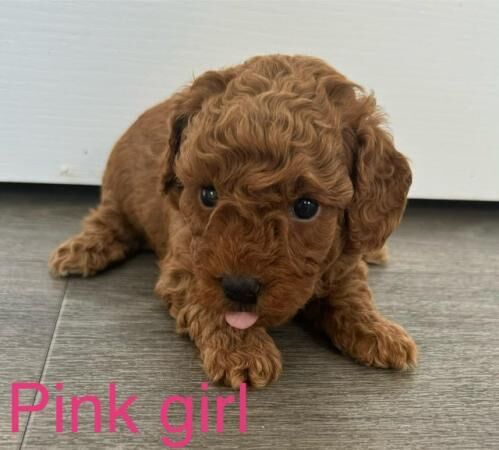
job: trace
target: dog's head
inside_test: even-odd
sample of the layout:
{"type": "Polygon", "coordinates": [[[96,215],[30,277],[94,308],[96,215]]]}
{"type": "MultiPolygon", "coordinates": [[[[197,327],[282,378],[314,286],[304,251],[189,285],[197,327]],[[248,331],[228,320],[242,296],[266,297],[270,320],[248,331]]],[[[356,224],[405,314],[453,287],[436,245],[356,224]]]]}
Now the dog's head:
{"type": "Polygon", "coordinates": [[[172,99],[169,146],[164,159],[162,184],[174,207],[178,208],[192,234],[191,253],[201,294],[199,300],[220,313],[235,327],[244,328],[256,320],[263,326],[277,325],[292,317],[315,294],[326,269],[343,253],[361,254],[381,247],[401,218],[412,176],[406,159],[395,150],[391,138],[385,131],[373,97],[320,60],[304,57],[269,56],[253,58],[241,66],[204,74],[172,99]]]}

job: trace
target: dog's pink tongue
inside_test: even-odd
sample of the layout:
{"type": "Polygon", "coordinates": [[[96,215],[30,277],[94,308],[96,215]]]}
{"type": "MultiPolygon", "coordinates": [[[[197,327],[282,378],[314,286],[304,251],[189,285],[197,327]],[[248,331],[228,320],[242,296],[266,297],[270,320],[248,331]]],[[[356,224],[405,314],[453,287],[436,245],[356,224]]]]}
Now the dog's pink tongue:
{"type": "Polygon", "coordinates": [[[258,318],[257,314],[250,312],[227,312],[225,315],[225,319],[228,324],[234,328],[239,329],[246,329],[252,326],[256,322],[258,318]]]}

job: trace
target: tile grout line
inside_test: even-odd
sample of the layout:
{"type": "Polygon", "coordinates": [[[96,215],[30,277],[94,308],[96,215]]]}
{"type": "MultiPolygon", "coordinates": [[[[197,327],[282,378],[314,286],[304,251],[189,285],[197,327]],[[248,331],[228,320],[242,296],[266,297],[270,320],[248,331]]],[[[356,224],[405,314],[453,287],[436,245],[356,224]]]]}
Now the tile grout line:
{"type": "MultiPolygon", "coordinates": [[[[41,383],[45,375],[47,366],[47,362],[51,354],[54,343],[57,330],[62,314],[66,298],[66,295],[70,279],[67,279],[66,278],[61,300],[60,307],[57,318],[54,324],[51,340],[47,349],[41,372],[39,378],[38,383],[41,383]]],[[[30,412],[24,428],[23,435],[21,441],[19,445],[18,450],[22,450],[24,447],[25,438],[30,424],[31,418],[32,413],[30,412]]],[[[35,403],[37,394],[35,393],[32,400],[32,405],[35,403]]]]}

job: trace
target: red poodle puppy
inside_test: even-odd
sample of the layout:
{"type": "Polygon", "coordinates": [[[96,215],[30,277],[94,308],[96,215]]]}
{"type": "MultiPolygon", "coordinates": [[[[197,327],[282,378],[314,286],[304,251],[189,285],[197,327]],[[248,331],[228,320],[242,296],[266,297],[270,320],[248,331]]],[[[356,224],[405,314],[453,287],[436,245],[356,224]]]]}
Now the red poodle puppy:
{"type": "Polygon", "coordinates": [[[276,379],[282,370],[280,353],[266,330],[286,322],[302,310],[316,327],[324,331],[338,349],[367,366],[403,369],[416,364],[417,352],[415,343],[402,327],[384,318],[376,308],[367,281],[366,258],[383,258],[383,244],[402,218],[412,174],[406,158],[395,149],[373,97],[318,58],[274,55],[255,57],[238,66],[204,73],[186,88],[141,115],[114,147],[104,173],[100,205],[85,218],[81,233],[62,243],[50,257],[51,272],[60,276],[75,274],[90,276],[127,257],[146,244],[156,252],[161,270],[155,291],[167,304],[180,332],[189,335],[199,349],[203,367],[212,380],[236,387],[243,381],[259,388],[276,379]]]}

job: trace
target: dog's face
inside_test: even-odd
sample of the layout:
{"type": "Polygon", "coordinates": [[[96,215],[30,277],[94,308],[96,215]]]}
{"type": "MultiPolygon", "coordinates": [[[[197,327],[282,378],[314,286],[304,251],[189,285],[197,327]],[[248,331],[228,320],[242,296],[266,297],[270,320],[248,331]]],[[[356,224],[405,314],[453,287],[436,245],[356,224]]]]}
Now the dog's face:
{"type": "MultiPolygon", "coordinates": [[[[270,113],[281,114],[272,125],[263,106],[257,101],[238,99],[223,105],[202,110],[190,123],[191,132],[187,133],[177,162],[176,173],[183,186],[179,201],[179,208],[192,232],[192,254],[198,279],[210,307],[222,310],[249,311],[256,313],[262,325],[274,325],[286,320],[311,298],[323,264],[338,231],[338,214],[351,198],[353,190],[346,166],[342,163],[341,146],[337,146],[338,155],[333,158],[321,158],[321,146],[334,145],[342,140],[340,136],[332,136],[323,143],[315,133],[301,142],[288,135],[296,131],[294,123],[288,123],[288,107],[270,113]],[[275,142],[269,143],[265,138],[266,134],[275,132],[275,142]],[[261,128],[262,132],[253,132],[252,127],[261,128]]],[[[300,113],[292,120],[305,121],[300,113]]]]}
{"type": "MultiPolygon", "coordinates": [[[[368,207],[356,212],[353,198],[366,186],[357,187],[352,172],[358,170],[354,147],[359,145],[361,111],[347,120],[359,122],[355,131],[345,121],[348,113],[343,105],[335,105],[326,82],[323,86],[319,76],[301,71],[285,60],[278,75],[269,73],[273,68],[261,63],[243,70],[210,73],[193,84],[190,91],[180,95],[177,115],[172,119],[170,146],[167,162],[169,173],[165,178],[177,206],[192,234],[190,251],[198,284],[199,301],[225,317],[235,328],[246,328],[256,321],[261,326],[275,326],[291,318],[314,295],[315,287],[332,261],[344,249],[355,252],[369,249],[366,238],[370,239],[372,248],[383,244],[387,230],[375,230],[376,238],[369,237],[354,223],[356,214],[361,214],[376,227],[376,221],[391,222],[391,202],[375,193],[372,201],[384,202],[385,218],[369,217],[376,208],[368,207]],[[347,211],[351,205],[350,218],[347,211]]],[[[401,184],[396,207],[400,216],[408,186],[401,184]]],[[[392,163],[382,179],[393,177],[392,163]]],[[[349,102],[357,101],[350,85],[349,102]]]]}

